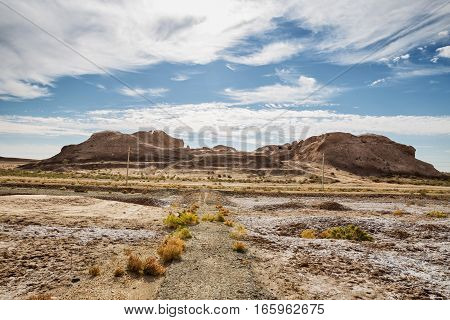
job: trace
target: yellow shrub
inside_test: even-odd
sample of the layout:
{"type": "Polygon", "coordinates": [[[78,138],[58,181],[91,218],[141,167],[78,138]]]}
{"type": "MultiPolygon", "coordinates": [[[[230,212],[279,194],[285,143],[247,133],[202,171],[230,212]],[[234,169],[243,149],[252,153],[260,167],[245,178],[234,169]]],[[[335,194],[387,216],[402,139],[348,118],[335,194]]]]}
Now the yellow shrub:
{"type": "Polygon", "coordinates": [[[247,233],[247,231],[243,225],[238,224],[238,225],[235,226],[234,230],[230,232],[230,237],[237,240],[243,238],[247,233]]]}
{"type": "Polygon", "coordinates": [[[300,234],[300,236],[301,238],[314,239],[316,238],[316,231],[312,229],[307,229],[303,230],[300,234]]]}
{"type": "Polygon", "coordinates": [[[91,277],[95,277],[99,275],[100,275],[100,270],[99,266],[95,265],[95,266],[90,267],[88,273],[89,271],[89,275],[93,276],[91,277]]]}
{"type": "Polygon", "coordinates": [[[448,213],[447,213],[440,211],[435,210],[428,212],[426,215],[433,218],[446,218],[448,217],[448,213]]]}
{"type": "Polygon", "coordinates": [[[161,259],[165,262],[170,262],[175,260],[179,260],[181,259],[181,255],[185,249],[185,243],[182,239],[175,237],[172,236],[167,238],[162,245],[158,248],[157,252],[161,259]]]}
{"type": "Polygon", "coordinates": [[[188,228],[186,227],[178,227],[176,231],[173,234],[174,237],[177,237],[184,240],[184,239],[188,239],[192,237],[192,236],[188,228]]]}
{"type": "Polygon", "coordinates": [[[231,220],[225,220],[224,223],[226,226],[233,227],[234,226],[234,222],[231,220]]]}
{"type": "Polygon", "coordinates": [[[232,245],[233,250],[240,253],[245,253],[247,250],[245,243],[244,243],[240,241],[234,241],[232,245]]]}
{"type": "Polygon", "coordinates": [[[213,222],[215,221],[215,215],[207,213],[208,214],[203,214],[202,219],[202,221],[213,222]]]}

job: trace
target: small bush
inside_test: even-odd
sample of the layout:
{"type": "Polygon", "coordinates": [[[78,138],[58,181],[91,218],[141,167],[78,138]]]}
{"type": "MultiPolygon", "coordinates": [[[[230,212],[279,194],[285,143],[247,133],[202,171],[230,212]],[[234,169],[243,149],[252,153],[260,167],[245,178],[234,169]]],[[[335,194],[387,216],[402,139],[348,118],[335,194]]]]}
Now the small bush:
{"type": "Polygon", "coordinates": [[[235,241],[234,243],[233,241],[232,248],[233,250],[240,253],[245,253],[247,250],[245,243],[244,243],[240,241],[235,241]]]}
{"type": "Polygon", "coordinates": [[[194,225],[199,223],[199,219],[196,213],[194,212],[189,211],[185,211],[181,213],[179,217],[182,225],[194,225]]]}
{"type": "Polygon", "coordinates": [[[234,229],[234,230],[230,232],[230,236],[233,240],[234,239],[238,240],[244,237],[247,233],[247,231],[243,225],[237,225],[234,229]]]}
{"type": "Polygon", "coordinates": [[[226,226],[233,227],[234,226],[234,222],[231,220],[225,220],[224,223],[226,226]]]}
{"type": "Polygon", "coordinates": [[[176,231],[173,234],[174,237],[179,237],[177,238],[183,239],[183,240],[192,238],[192,236],[188,228],[186,227],[178,227],[176,231]]]}
{"type": "Polygon", "coordinates": [[[349,210],[348,208],[339,203],[332,201],[325,201],[327,202],[323,202],[317,205],[318,208],[323,210],[338,211],[342,211],[349,210]]]}
{"type": "Polygon", "coordinates": [[[396,216],[404,216],[402,215],[406,214],[406,212],[400,209],[397,209],[393,211],[392,214],[396,216]]]}
{"type": "Polygon", "coordinates": [[[143,272],[145,275],[154,276],[159,276],[163,275],[166,271],[165,267],[161,265],[155,257],[149,257],[144,261],[143,266],[143,272]]]}
{"type": "Polygon", "coordinates": [[[207,213],[208,214],[203,214],[202,219],[202,221],[210,222],[214,222],[216,217],[215,216],[215,215],[207,213]]]}
{"type": "Polygon", "coordinates": [[[143,267],[143,263],[141,259],[137,256],[133,254],[130,254],[128,260],[127,266],[127,270],[132,273],[139,274],[141,271],[143,267]]]}
{"type": "Polygon", "coordinates": [[[448,217],[448,213],[447,213],[440,211],[435,210],[431,211],[426,214],[428,217],[437,218],[446,218],[448,217]]]}
{"type": "Polygon", "coordinates": [[[300,234],[301,239],[302,238],[311,239],[315,239],[316,237],[316,231],[312,229],[307,229],[303,230],[300,234]]]}
{"type": "Polygon", "coordinates": [[[323,231],[320,235],[320,237],[330,239],[342,239],[346,240],[365,241],[372,241],[373,237],[363,230],[356,226],[351,224],[346,226],[341,226],[329,228],[323,231]]]}
{"type": "Polygon", "coordinates": [[[224,215],[220,213],[217,213],[215,217],[215,221],[220,222],[224,222],[225,220],[224,215]]]}
{"type": "Polygon", "coordinates": [[[125,272],[125,270],[121,267],[117,267],[114,272],[114,277],[120,277],[124,276],[125,272]]]}
{"type": "Polygon", "coordinates": [[[164,225],[165,225],[170,228],[176,228],[181,224],[181,220],[176,216],[172,213],[168,213],[170,214],[163,220],[164,225]]]}
{"type": "Polygon", "coordinates": [[[171,262],[175,260],[179,260],[181,259],[181,255],[183,252],[185,248],[185,242],[179,238],[175,237],[168,237],[164,242],[158,249],[157,252],[163,262],[168,263],[166,262],[171,262]]]}
{"type": "Polygon", "coordinates": [[[89,273],[89,275],[93,276],[91,277],[95,277],[99,275],[100,275],[100,267],[96,265],[91,267],[90,267],[88,271],[89,273]]]}

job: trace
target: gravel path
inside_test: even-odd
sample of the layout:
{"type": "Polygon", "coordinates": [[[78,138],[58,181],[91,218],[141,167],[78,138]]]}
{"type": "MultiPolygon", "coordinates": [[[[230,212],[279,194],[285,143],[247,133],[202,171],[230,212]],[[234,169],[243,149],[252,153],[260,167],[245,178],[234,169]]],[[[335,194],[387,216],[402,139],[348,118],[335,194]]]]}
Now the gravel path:
{"type": "MultiPolygon", "coordinates": [[[[273,298],[255,282],[250,263],[251,256],[247,254],[242,254],[232,251],[231,246],[233,240],[229,238],[230,228],[220,223],[201,222],[200,224],[191,228],[193,238],[187,241],[186,251],[180,262],[172,264],[168,270],[158,294],[157,299],[243,299],[269,299],[273,298]]],[[[203,203],[200,209],[201,212],[215,212],[206,203],[207,194],[199,197],[203,203]]]]}

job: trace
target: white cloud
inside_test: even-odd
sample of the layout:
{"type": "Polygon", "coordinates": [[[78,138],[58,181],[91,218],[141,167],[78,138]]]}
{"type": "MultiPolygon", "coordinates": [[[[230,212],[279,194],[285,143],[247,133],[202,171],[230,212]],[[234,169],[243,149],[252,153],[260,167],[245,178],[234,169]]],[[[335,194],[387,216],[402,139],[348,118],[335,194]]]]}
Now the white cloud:
{"type": "Polygon", "coordinates": [[[133,88],[133,90],[127,87],[123,87],[118,90],[120,94],[133,97],[146,96],[160,97],[165,95],[169,90],[170,89],[164,88],[145,88],[147,89],[139,88],[133,88]]]}
{"type": "MultiPolygon", "coordinates": [[[[204,0],[182,1],[135,1],[107,2],[99,0],[86,2],[72,0],[47,2],[37,1],[5,0],[8,4],[58,38],[67,43],[78,52],[110,71],[119,70],[127,71],[162,62],[196,64],[204,64],[221,59],[229,59],[238,63],[257,65],[279,62],[295,55],[301,50],[308,50],[318,58],[345,64],[352,64],[358,61],[378,61],[383,58],[391,58],[439,38],[438,34],[447,28],[450,6],[442,7],[445,1],[374,0],[357,2],[350,0],[335,1],[331,0],[289,0],[247,1],[233,0],[217,2],[204,0]],[[276,18],[291,21],[309,32],[302,38],[303,48],[295,40],[278,41],[265,35],[277,28],[276,18]],[[230,49],[249,46],[249,39],[255,38],[276,41],[243,56],[230,56],[230,49]],[[374,53],[372,49],[381,43],[385,43],[374,53]]],[[[104,72],[2,5],[0,11],[0,44],[0,98],[5,99],[29,99],[49,95],[52,83],[59,77],[92,74],[103,74],[104,72]]]]}
{"type": "MultiPolygon", "coordinates": [[[[190,132],[199,137],[206,127],[215,132],[222,139],[226,139],[227,131],[232,131],[232,144],[238,146],[242,143],[242,131],[258,128],[258,130],[278,132],[284,136],[282,143],[298,139],[307,127],[309,136],[326,132],[341,131],[357,134],[370,132],[384,134],[425,135],[450,135],[450,116],[375,116],[338,113],[328,110],[304,110],[264,108],[259,110],[245,107],[235,106],[231,107],[223,103],[204,103],[202,104],[166,105],[144,108],[131,108],[123,110],[101,110],[88,112],[80,115],[76,118],[52,117],[0,116],[0,134],[25,134],[55,136],[72,136],[76,135],[84,137],[101,130],[116,130],[124,132],[134,132],[141,129],[151,128],[164,130],[175,136],[185,134],[184,138],[188,138],[190,132]],[[189,125],[189,129],[180,126],[180,121],[189,125]]],[[[269,140],[262,143],[266,144],[273,143],[278,141],[269,140]]]]}
{"type": "Polygon", "coordinates": [[[369,86],[372,87],[378,86],[386,82],[386,79],[384,78],[380,79],[378,79],[372,82],[369,86]]]}
{"type": "Polygon", "coordinates": [[[227,66],[225,67],[232,71],[235,71],[236,69],[236,67],[228,63],[224,66],[227,66]]]}
{"type": "Polygon", "coordinates": [[[299,43],[295,41],[283,41],[281,42],[274,42],[267,45],[261,48],[257,51],[251,54],[242,56],[226,56],[225,59],[231,62],[235,63],[248,65],[257,66],[265,65],[280,62],[290,58],[295,55],[302,50],[303,46],[299,43]]]}
{"type": "Polygon", "coordinates": [[[173,81],[185,81],[191,78],[188,75],[184,74],[177,74],[170,78],[173,81]]]}
{"type": "Polygon", "coordinates": [[[436,49],[437,55],[438,57],[449,58],[450,58],[450,46],[447,46],[443,47],[436,49]]]}
{"type": "Polygon", "coordinates": [[[327,99],[341,90],[339,88],[331,86],[323,86],[316,81],[316,79],[301,75],[303,76],[298,77],[296,84],[288,85],[277,84],[258,87],[254,89],[236,89],[228,88],[224,90],[223,94],[232,100],[236,101],[239,104],[274,103],[294,103],[298,105],[306,105],[311,104],[318,105],[327,103],[327,99]]]}
{"type": "Polygon", "coordinates": [[[438,34],[439,37],[447,37],[449,33],[447,30],[442,30],[444,31],[440,31],[438,34]]]}

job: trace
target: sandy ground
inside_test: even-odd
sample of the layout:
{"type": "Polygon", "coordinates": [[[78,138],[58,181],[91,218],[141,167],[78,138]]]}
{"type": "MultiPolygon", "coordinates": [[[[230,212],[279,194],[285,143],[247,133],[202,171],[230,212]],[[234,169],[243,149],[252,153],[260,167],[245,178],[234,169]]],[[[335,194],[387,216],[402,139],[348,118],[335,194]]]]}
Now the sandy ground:
{"type": "Polygon", "coordinates": [[[145,255],[154,254],[155,248],[165,232],[162,228],[161,222],[165,208],[145,206],[114,201],[101,200],[82,196],[15,195],[0,197],[0,253],[3,261],[0,267],[0,297],[4,299],[26,298],[31,295],[50,292],[55,298],[82,299],[113,299],[117,298],[136,299],[154,297],[159,280],[126,276],[116,279],[111,275],[118,266],[126,267],[126,251],[131,251],[145,255]],[[94,265],[100,265],[101,275],[92,279],[88,274],[88,269],[94,265]]]}
{"type": "Polygon", "coordinates": [[[429,218],[426,213],[432,210],[450,212],[449,201],[429,198],[385,197],[308,197],[278,195],[266,196],[249,194],[240,196],[206,190],[182,192],[168,190],[147,194],[75,193],[68,190],[13,189],[0,192],[0,299],[24,299],[37,294],[47,293],[58,299],[240,299],[263,298],[288,299],[450,299],[450,218],[429,218]],[[160,278],[126,275],[117,279],[112,274],[118,266],[125,268],[128,254],[133,251],[143,257],[154,255],[157,246],[168,232],[161,221],[174,206],[182,207],[194,203],[200,204],[200,213],[216,212],[215,205],[221,203],[231,210],[230,218],[246,226],[248,233],[244,240],[250,250],[243,255],[231,251],[230,229],[220,223],[203,222],[191,228],[193,236],[187,243],[187,249],[181,261],[170,265],[165,276],[160,278]],[[354,223],[374,236],[374,242],[319,239],[302,239],[297,235],[305,228],[322,229],[354,223]],[[349,208],[344,211],[330,211],[318,209],[316,205],[326,200],[334,200],[349,208]],[[88,275],[88,269],[94,265],[100,266],[101,274],[95,278],[88,275]],[[397,216],[391,212],[400,208],[406,213],[397,216]]]}
{"type": "Polygon", "coordinates": [[[248,197],[235,197],[228,200],[234,203],[234,211],[239,212],[236,219],[250,229],[251,252],[254,256],[254,268],[259,280],[279,299],[448,299],[450,295],[450,224],[448,218],[440,219],[427,217],[425,213],[434,210],[450,212],[449,202],[434,200],[416,200],[413,204],[406,199],[368,199],[336,198],[332,199],[348,207],[347,211],[329,211],[317,209],[313,206],[330,198],[248,197]],[[302,230],[310,228],[322,230],[330,227],[349,224],[357,225],[374,236],[374,242],[359,242],[343,240],[313,239],[303,239],[298,236],[302,230]],[[286,209],[276,209],[277,205],[302,202],[304,208],[286,209]],[[401,216],[393,215],[392,210],[403,209],[406,213],[401,216]]]}

